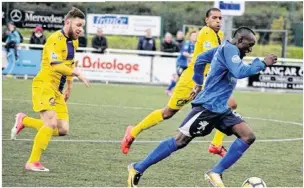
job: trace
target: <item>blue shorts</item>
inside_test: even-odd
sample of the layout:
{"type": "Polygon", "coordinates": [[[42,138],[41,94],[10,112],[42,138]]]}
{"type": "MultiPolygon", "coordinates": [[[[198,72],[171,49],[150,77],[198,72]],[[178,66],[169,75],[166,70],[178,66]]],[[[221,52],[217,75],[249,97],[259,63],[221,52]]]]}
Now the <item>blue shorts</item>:
{"type": "Polygon", "coordinates": [[[177,75],[180,77],[183,72],[183,71],[187,69],[187,67],[185,67],[177,66],[176,69],[177,75]]]}
{"type": "Polygon", "coordinates": [[[191,111],[182,123],[179,128],[179,131],[185,135],[189,137],[194,137],[205,136],[211,133],[211,131],[215,128],[219,130],[223,133],[229,136],[233,134],[232,131],[232,127],[237,124],[244,122],[240,115],[233,111],[229,109],[227,112],[221,114],[213,112],[212,112],[201,106],[194,106],[191,111]]]}

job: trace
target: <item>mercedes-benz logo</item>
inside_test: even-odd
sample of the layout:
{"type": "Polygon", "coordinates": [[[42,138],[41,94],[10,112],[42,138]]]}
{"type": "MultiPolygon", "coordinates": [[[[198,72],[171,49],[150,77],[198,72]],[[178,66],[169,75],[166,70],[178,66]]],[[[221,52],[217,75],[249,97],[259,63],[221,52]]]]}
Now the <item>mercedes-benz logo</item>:
{"type": "Polygon", "coordinates": [[[11,21],[16,22],[17,22],[21,21],[22,17],[22,14],[20,10],[16,9],[15,9],[10,13],[11,21]]]}

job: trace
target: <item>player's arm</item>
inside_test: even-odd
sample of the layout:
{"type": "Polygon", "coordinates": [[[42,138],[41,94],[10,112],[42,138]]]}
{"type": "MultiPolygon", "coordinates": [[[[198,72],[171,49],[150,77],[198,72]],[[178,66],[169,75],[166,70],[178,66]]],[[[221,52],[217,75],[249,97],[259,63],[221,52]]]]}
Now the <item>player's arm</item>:
{"type": "Polygon", "coordinates": [[[193,79],[197,86],[202,86],[204,82],[204,77],[203,73],[206,65],[207,63],[211,63],[214,55],[218,48],[214,48],[198,55],[194,66],[194,72],[193,79]]]}
{"type": "Polygon", "coordinates": [[[52,66],[52,70],[66,76],[75,76],[79,78],[80,80],[84,82],[84,83],[87,87],[89,86],[88,81],[78,69],[69,67],[63,63],[63,59],[61,57],[62,48],[58,43],[54,42],[50,42],[49,44],[44,47],[48,48],[50,56],[50,65],[52,66]]]}
{"type": "Polygon", "coordinates": [[[189,50],[190,46],[188,42],[186,42],[183,46],[183,48],[181,50],[182,55],[188,58],[191,58],[191,53],[190,55],[189,50]]]}
{"type": "Polygon", "coordinates": [[[244,64],[242,60],[239,56],[239,52],[237,48],[233,46],[229,45],[230,46],[224,46],[223,49],[223,54],[225,59],[224,63],[227,68],[234,76],[235,77],[239,79],[243,78],[248,77],[257,73],[262,70],[266,67],[266,63],[264,61],[260,61],[259,58],[254,59],[252,63],[250,64],[244,64]]]}

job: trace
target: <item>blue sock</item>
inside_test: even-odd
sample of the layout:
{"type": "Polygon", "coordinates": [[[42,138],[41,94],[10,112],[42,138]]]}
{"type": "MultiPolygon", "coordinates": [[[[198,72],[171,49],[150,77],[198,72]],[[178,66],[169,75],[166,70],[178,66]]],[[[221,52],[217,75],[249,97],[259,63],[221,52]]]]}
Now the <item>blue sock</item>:
{"type": "Polygon", "coordinates": [[[167,89],[167,90],[171,91],[175,86],[176,85],[176,81],[172,80],[171,81],[171,82],[167,89]]]}
{"type": "Polygon", "coordinates": [[[166,158],[172,153],[177,150],[177,147],[175,139],[172,137],[168,139],[163,141],[151,152],[148,155],[145,159],[135,164],[134,167],[138,172],[143,173],[147,168],[156,163],[166,158]]]}
{"type": "Polygon", "coordinates": [[[249,145],[244,141],[240,139],[236,139],[231,145],[228,151],[224,157],[213,167],[211,171],[217,173],[222,174],[224,170],[225,170],[231,167],[243,154],[249,147],[249,145]]]}

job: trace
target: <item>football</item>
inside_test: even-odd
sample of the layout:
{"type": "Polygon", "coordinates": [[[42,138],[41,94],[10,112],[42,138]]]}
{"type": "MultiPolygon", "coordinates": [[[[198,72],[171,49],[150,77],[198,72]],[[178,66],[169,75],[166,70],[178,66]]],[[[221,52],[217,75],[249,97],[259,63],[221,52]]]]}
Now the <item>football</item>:
{"type": "Polygon", "coordinates": [[[242,187],[246,187],[257,188],[262,188],[267,187],[265,182],[260,178],[256,177],[251,177],[247,179],[243,182],[242,187]]]}

